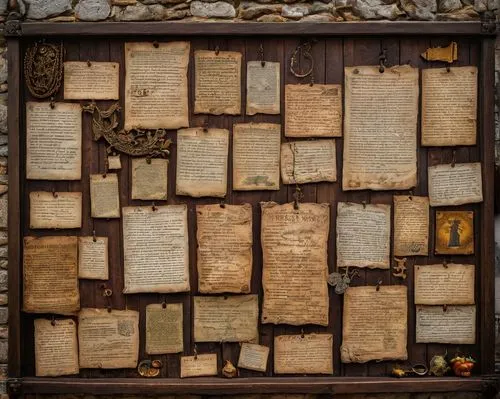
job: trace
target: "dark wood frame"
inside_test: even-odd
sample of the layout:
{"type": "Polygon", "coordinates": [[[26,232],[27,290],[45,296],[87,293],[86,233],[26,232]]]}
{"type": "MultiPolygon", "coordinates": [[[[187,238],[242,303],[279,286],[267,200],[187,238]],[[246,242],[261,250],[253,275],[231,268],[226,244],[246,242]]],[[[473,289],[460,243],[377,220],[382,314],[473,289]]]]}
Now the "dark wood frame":
{"type": "Polygon", "coordinates": [[[144,23],[20,23],[16,21],[8,21],[5,32],[8,37],[9,87],[8,109],[9,113],[9,160],[8,165],[9,181],[8,204],[9,222],[9,385],[11,394],[30,393],[145,394],[220,394],[255,393],[320,393],[327,394],[393,392],[430,392],[471,391],[492,394],[498,389],[496,377],[487,377],[494,372],[494,235],[493,217],[494,197],[493,191],[494,173],[494,47],[495,24],[490,21],[476,22],[383,22],[351,23],[290,23],[284,24],[250,23],[243,24],[233,23],[172,23],[166,22],[144,23]],[[79,36],[174,36],[207,35],[216,36],[271,35],[347,36],[422,35],[481,36],[479,110],[479,128],[480,146],[482,150],[484,199],[482,216],[483,244],[481,248],[481,277],[479,285],[481,293],[481,315],[479,323],[481,331],[481,366],[484,376],[467,379],[449,378],[399,379],[364,377],[332,377],[252,378],[229,380],[217,378],[200,378],[191,380],[165,379],[152,380],[113,378],[102,379],[60,378],[20,378],[22,365],[20,356],[21,338],[20,324],[21,264],[21,206],[22,190],[19,160],[20,151],[21,63],[20,44],[24,37],[79,36]]]}

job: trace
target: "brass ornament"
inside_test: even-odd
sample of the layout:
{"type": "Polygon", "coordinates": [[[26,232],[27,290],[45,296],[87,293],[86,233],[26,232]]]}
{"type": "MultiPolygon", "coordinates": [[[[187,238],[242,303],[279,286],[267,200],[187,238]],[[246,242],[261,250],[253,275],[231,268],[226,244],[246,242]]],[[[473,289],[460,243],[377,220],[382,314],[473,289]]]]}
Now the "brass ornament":
{"type": "Polygon", "coordinates": [[[474,235],[473,220],[474,216],[473,211],[436,211],[436,238],[435,253],[449,255],[458,254],[469,255],[474,253],[474,235]]]}
{"type": "Polygon", "coordinates": [[[151,360],[147,359],[140,362],[137,369],[139,374],[143,377],[157,377],[160,373],[161,368],[163,363],[159,360],[151,360]]]}
{"type": "Polygon", "coordinates": [[[223,368],[222,371],[223,376],[227,378],[233,378],[238,376],[238,369],[228,360],[226,360],[223,368]]]}
{"type": "Polygon", "coordinates": [[[397,258],[395,257],[394,259],[396,263],[396,265],[393,269],[392,276],[402,278],[404,281],[407,277],[406,271],[407,269],[406,264],[407,258],[397,258]]]}

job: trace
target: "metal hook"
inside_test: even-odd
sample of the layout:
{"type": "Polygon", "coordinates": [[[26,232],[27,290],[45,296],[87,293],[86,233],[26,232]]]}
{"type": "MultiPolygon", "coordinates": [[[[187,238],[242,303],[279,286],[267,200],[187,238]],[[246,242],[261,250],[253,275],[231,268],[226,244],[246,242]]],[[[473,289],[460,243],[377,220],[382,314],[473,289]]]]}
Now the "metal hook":
{"type": "Polygon", "coordinates": [[[313,86],[315,82],[314,80],[314,76],[315,75],[311,74],[311,79],[309,85],[311,87],[313,86]]]}
{"type": "Polygon", "coordinates": [[[264,67],[265,67],[264,54],[263,44],[261,43],[258,50],[259,56],[261,62],[261,66],[264,67]]]}
{"type": "Polygon", "coordinates": [[[51,318],[51,325],[55,327],[56,325],[56,320],[54,315],[52,315],[51,318]]]}
{"type": "Polygon", "coordinates": [[[443,262],[443,267],[447,269],[448,268],[448,264],[445,258],[443,262]]]}
{"type": "Polygon", "coordinates": [[[58,198],[58,195],[56,191],[55,190],[54,188],[52,191],[52,194],[54,198],[58,198]]]}
{"type": "Polygon", "coordinates": [[[90,60],[87,60],[87,66],[90,67],[92,66],[92,64],[90,60]]]}
{"type": "Polygon", "coordinates": [[[223,200],[221,200],[220,205],[221,208],[225,208],[226,206],[225,201],[223,200]]]}
{"type": "Polygon", "coordinates": [[[220,49],[218,45],[215,47],[215,55],[218,56],[220,52],[220,49]]]}
{"type": "Polygon", "coordinates": [[[50,100],[50,107],[51,109],[55,109],[55,101],[54,97],[51,97],[50,100]]]}
{"type": "Polygon", "coordinates": [[[366,201],[362,201],[363,209],[366,209],[367,202],[366,201]]]}
{"type": "Polygon", "coordinates": [[[157,211],[157,206],[156,208],[155,203],[153,200],[152,205],[152,209],[153,211],[157,211]]]}
{"type": "Polygon", "coordinates": [[[159,45],[158,41],[153,41],[153,44],[154,48],[158,48],[159,46],[159,45]]]}
{"type": "Polygon", "coordinates": [[[298,184],[296,184],[296,190],[294,194],[293,193],[294,203],[294,209],[297,210],[299,209],[299,203],[300,201],[303,197],[302,191],[298,184]]]}
{"type": "Polygon", "coordinates": [[[96,237],[96,233],[94,229],[92,232],[93,236],[93,242],[95,243],[97,241],[96,237]]]}
{"type": "Polygon", "coordinates": [[[453,150],[452,153],[452,158],[451,167],[454,168],[456,163],[456,150],[453,150]]]}
{"type": "Polygon", "coordinates": [[[380,286],[381,286],[383,282],[382,279],[379,279],[376,286],[376,291],[379,291],[380,290],[380,286]]]}
{"type": "Polygon", "coordinates": [[[193,351],[194,355],[194,360],[197,360],[198,354],[197,348],[197,344],[195,342],[193,351]]]}
{"type": "Polygon", "coordinates": [[[305,329],[301,328],[301,338],[304,338],[305,337],[304,330],[305,329]]]}
{"type": "Polygon", "coordinates": [[[104,168],[105,168],[104,171],[104,175],[103,173],[102,177],[105,178],[107,177],[108,167],[108,160],[106,157],[104,168]]]}
{"type": "Polygon", "coordinates": [[[151,164],[152,161],[150,157],[146,157],[146,162],[147,164],[151,164]]]}
{"type": "Polygon", "coordinates": [[[447,306],[445,303],[443,306],[443,312],[446,312],[447,310],[447,306]]]}
{"type": "Polygon", "coordinates": [[[386,53],[387,55],[387,51],[386,49],[382,49],[380,54],[379,57],[379,72],[384,74],[386,65],[385,65],[387,58],[386,53]]]}

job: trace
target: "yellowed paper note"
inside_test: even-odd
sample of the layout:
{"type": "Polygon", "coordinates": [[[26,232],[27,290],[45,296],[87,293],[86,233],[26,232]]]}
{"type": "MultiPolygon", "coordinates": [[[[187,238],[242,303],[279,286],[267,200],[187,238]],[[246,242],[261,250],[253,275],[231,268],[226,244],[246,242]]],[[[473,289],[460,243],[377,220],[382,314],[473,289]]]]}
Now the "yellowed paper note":
{"type": "Polygon", "coordinates": [[[474,344],[476,333],[476,306],[447,306],[446,310],[441,306],[428,306],[418,305],[416,308],[416,343],[436,343],[459,344],[474,344]]]}
{"type": "Polygon", "coordinates": [[[330,218],[329,204],[301,203],[298,209],[294,209],[293,203],[281,205],[273,202],[261,202],[262,217],[261,238],[263,257],[263,274],[262,281],[264,292],[264,296],[262,312],[262,323],[301,325],[310,324],[328,325],[328,319],[329,299],[327,281],[328,266],[327,261],[327,243],[329,234],[330,218]]]}
{"type": "Polygon", "coordinates": [[[79,257],[78,268],[78,277],[82,279],[87,279],[108,280],[109,276],[108,267],[108,237],[97,237],[89,236],[87,237],[78,237],[78,253],[79,257]]]}
{"type": "Polygon", "coordinates": [[[149,200],[167,200],[168,175],[168,165],[169,161],[165,159],[158,159],[132,158],[132,199],[149,200]]]}
{"type": "Polygon", "coordinates": [[[411,196],[394,196],[394,256],[428,256],[429,227],[429,201],[428,197],[411,196]]]}
{"type": "Polygon", "coordinates": [[[235,124],[233,128],[233,190],[279,190],[279,171],[280,157],[281,125],[277,124],[263,123],[250,123],[246,124],[235,124]]]}
{"type": "Polygon", "coordinates": [[[59,236],[47,236],[45,237],[24,237],[23,264],[23,311],[30,313],[74,314],[80,309],[80,299],[77,274],[77,237],[59,236]]]}
{"type": "Polygon", "coordinates": [[[55,103],[53,109],[50,102],[27,102],[26,107],[26,178],[42,180],[81,180],[82,138],[82,111],[79,103],[55,103]]]}
{"type": "Polygon", "coordinates": [[[345,108],[344,131],[343,190],[398,190],[413,188],[417,182],[417,125],[419,86],[419,69],[408,66],[397,66],[386,68],[384,73],[380,73],[378,66],[345,67],[345,108]]]}
{"type": "Polygon", "coordinates": [[[121,164],[120,155],[110,155],[107,157],[108,165],[108,169],[113,170],[118,170],[122,168],[121,164]]]}
{"type": "Polygon", "coordinates": [[[150,355],[178,353],[183,351],[183,303],[174,303],[172,304],[151,304],[146,306],[146,353],[150,355]]]}
{"type": "Polygon", "coordinates": [[[280,63],[267,61],[263,62],[259,61],[249,61],[247,64],[247,92],[246,115],[254,115],[258,113],[267,114],[280,114],[280,63]]]}
{"type": "Polygon", "coordinates": [[[119,63],[89,61],[85,62],[73,61],[64,62],[64,100],[119,100],[119,63]]]}
{"type": "Polygon", "coordinates": [[[213,376],[217,376],[218,372],[217,367],[217,354],[199,354],[195,356],[181,356],[181,362],[180,364],[181,368],[180,377],[183,378],[190,377],[213,376]]]}
{"type": "Polygon", "coordinates": [[[269,353],[269,347],[261,345],[249,343],[242,343],[238,363],[238,368],[248,369],[256,371],[265,372],[267,368],[267,365],[269,353]]]}
{"type": "Polygon", "coordinates": [[[120,218],[119,190],[117,173],[109,173],[104,175],[98,174],[94,174],[90,175],[91,215],[94,218],[120,218]]]}
{"type": "Polygon", "coordinates": [[[343,326],[343,338],[340,350],[342,363],[364,363],[371,360],[404,360],[408,359],[407,350],[407,286],[386,286],[382,285],[377,292],[376,286],[349,287],[345,292],[344,297],[343,326]]]}
{"type": "Polygon", "coordinates": [[[82,192],[59,192],[55,193],[49,192],[37,191],[30,193],[30,229],[63,229],[80,228],[82,225],[82,192]]]}

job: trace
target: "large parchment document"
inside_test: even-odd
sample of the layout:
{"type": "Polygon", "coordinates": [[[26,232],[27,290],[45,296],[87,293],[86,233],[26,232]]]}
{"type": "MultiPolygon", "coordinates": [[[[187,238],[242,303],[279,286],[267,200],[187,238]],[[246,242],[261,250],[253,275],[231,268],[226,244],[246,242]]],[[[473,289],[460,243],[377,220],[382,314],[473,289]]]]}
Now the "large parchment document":
{"type": "Polygon", "coordinates": [[[258,295],[240,295],[236,296],[224,296],[210,297],[194,296],[194,342],[254,342],[258,340],[258,318],[259,312],[258,295]]]}
{"type": "Polygon", "coordinates": [[[257,371],[266,372],[268,359],[270,349],[266,346],[250,343],[242,343],[238,361],[238,367],[241,368],[257,371]]]}
{"type": "Polygon", "coordinates": [[[207,196],[220,197],[225,197],[227,190],[227,173],[229,138],[229,131],[225,129],[214,129],[193,128],[179,130],[177,134],[176,195],[186,195],[194,197],[203,197],[207,196]]]}
{"type": "Polygon", "coordinates": [[[429,224],[429,201],[428,197],[411,196],[394,196],[394,256],[415,256],[419,255],[424,256],[428,256],[429,224]]]}
{"type": "Polygon", "coordinates": [[[26,178],[42,180],[81,180],[82,138],[82,111],[79,103],[55,103],[52,109],[50,102],[28,102],[26,106],[26,178]]]}
{"type": "Polygon", "coordinates": [[[333,334],[300,334],[298,335],[283,335],[274,337],[274,372],[277,374],[333,374],[333,334]]]}
{"type": "Polygon", "coordinates": [[[213,376],[217,376],[218,372],[217,365],[217,353],[211,354],[199,354],[195,356],[181,356],[180,367],[181,368],[180,373],[180,378],[192,377],[213,376]]]}
{"type": "Polygon", "coordinates": [[[474,344],[476,333],[476,306],[447,306],[446,310],[441,306],[430,306],[418,305],[416,308],[416,343],[437,343],[460,344],[474,344]]]}
{"type": "Polygon", "coordinates": [[[146,306],[146,353],[150,355],[178,353],[183,351],[183,303],[174,303],[172,304],[151,304],[146,306]]]}
{"type": "Polygon", "coordinates": [[[48,236],[44,237],[24,237],[23,264],[23,311],[30,313],[75,314],[80,308],[80,300],[77,271],[77,237],[61,236],[48,236]]]}
{"type": "Polygon", "coordinates": [[[301,325],[310,324],[328,325],[328,319],[329,299],[327,281],[328,266],[327,261],[327,243],[329,234],[330,218],[329,204],[301,203],[297,211],[292,203],[280,205],[273,202],[261,202],[262,217],[261,238],[263,257],[263,275],[262,280],[264,295],[262,314],[262,323],[301,325]]]}
{"type": "Polygon", "coordinates": [[[119,100],[119,63],[109,62],[90,62],[68,61],[64,63],[64,100],[119,100]]]}
{"type": "Polygon", "coordinates": [[[79,257],[78,268],[78,277],[82,279],[89,279],[108,280],[109,276],[108,268],[108,237],[99,237],[89,236],[87,237],[78,237],[78,253],[79,257]]]}
{"type": "Polygon", "coordinates": [[[153,43],[143,42],[125,43],[125,130],[138,128],[147,129],[155,129],[159,128],[174,129],[189,126],[187,69],[188,70],[190,47],[190,42],[178,42],[158,43],[157,47],[153,43]]]}
{"type": "Polygon", "coordinates": [[[477,67],[473,66],[468,67],[440,68],[430,68],[422,70],[422,112],[421,116],[422,134],[422,146],[443,146],[476,145],[477,95],[477,67]]]}
{"type": "Polygon", "coordinates": [[[148,206],[128,207],[123,208],[124,274],[124,288],[123,293],[128,294],[132,293],[151,292],[164,293],[189,291],[189,249],[188,240],[187,205],[168,205],[153,207],[148,206]]]}
{"type": "Polygon", "coordinates": [[[386,286],[382,285],[377,292],[376,286],[349,287],[344,294],[343,329],[343,340],[341,348],[341,362],[346,363],[364,363],[371,360],[407,360],[407,286],[386,286]]]}
{"type": "Polygon", "coordinates": [[[477,203],[483,201],[482,186],[481,163],[475,163],[445,164],[428,167],[428,188],[430,203],[431,206],[447,206],[460,205],[470,203],[477,203]]]}
{"type": "Polygon", "coordinates": [[[462,264],[436,264],[434,265],[415,265],[414,268],[415,277],[414,281],[415,297],[414,304],[425,305],[474,305],[475,266],[462,264]]]}
{"type": "Polygon", "coordinates": [[[61,319],[53,322],[47,319],[35,319],[34,324],[35,354],[35,368],[37,377],[52,377],[66,375],[79,374],[78,346],[76,327],[76,323],[71,319],[61,319]]]}
{"type": "Polygon", "coordinates": [[[158,159],[132,158],[132,199],[149,200],[167,200],[168,176],[168,165],[169,161],[165,159],[158,159]]]}
{"type": "Polygon", "coordinates": [[[335,140],[298,141],[283,143],[281,146],[281,175],[284,184],[300,184],[325,181],[330,182],[334,182],[337,180],[335,140]]]}
{"type": "Polygon", "coordinates": [[[137,367],[139,347],[139,312],[131,310],[113,310],[109,313],[107,309],[101,309],[85,308],[80,311],[78,318],[78,333],[80,357],[80,368],[99,368],[106,369],[133,368],[137,367]]]}
{"type": "Polygon", "coordinates": [[[337,209],[337,230],[336,234],[337,252],[337,267],[350,267],[348,266],[389,269],[390,265],[390,242],[391,214],[390,205],[380,204],[367,204],[367,205],[345,202],[339,202],[337,209]]]}
{"type": "Polygon", "coordinates": [[[233,190],[279,190],[280,174],[279,170],[280,160],[281,125],[268,123],[250,123],[246,124],[235,124],[233,128],[233,190]]]}
{"type": "Polygon", "coordinates": [[[218,203],[213,205],[197,205],[196,209],[197,221],[197,240],[198,244],[197,255],[198,285],[199,293],[221,293],[225,292],[238,293],[250,293],[252,266],[252,208],[251,204],[235,205],[225,205],[223,209],[218,203]]]}
{"type": "Polygon", "coordinates": [[[99,174],[94,174],[90,175],[91,216],[94,218],[120,218],[119,190],[118,181],[118,174],[113,173],[103,175],[99,174]]]}
{"type": "Polygon", "coordinates": [[[308,84],[285,85],[285,136],[290,137],[338,137],[342,136],[342,90],[341,85],[333,85],[315,84],[312,86],[308,84]]]}
{"type": "Polygon", "coordinates": [[[82,192],[59,192],[55,193],[49,192],[36,191],[29,194],[30,202],[30,229],[63,229],[80,228],[82,225],[82,192]]]}
{"type": "Polygon", "coordinates": [[[247,64],[247,92],[246,115],[254,115],[258,113],[267,114],[280,114],[280,63],[265,61],[264,63],[260,61],[249,61],[247,64]]]}
{"type": "Polygon", "coordinates": [[[417,117],[418,113],[419,77],[418,69],[407,66],[397,66],[386,68],[384,73],[380,73],[378,66],[345,67],[345,110],[344,129],[343,190],[388,190],[409,189],[417,184],[417,117]]]}

